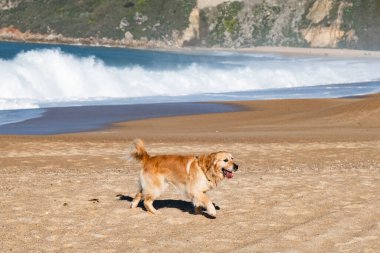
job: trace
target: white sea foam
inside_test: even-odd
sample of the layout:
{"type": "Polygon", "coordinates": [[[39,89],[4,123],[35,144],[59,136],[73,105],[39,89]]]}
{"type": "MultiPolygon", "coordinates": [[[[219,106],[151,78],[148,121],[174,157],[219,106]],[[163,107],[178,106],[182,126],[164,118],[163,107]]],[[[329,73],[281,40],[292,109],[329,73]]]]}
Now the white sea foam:
{"type": "Polygon", "coordinates": [[[357,59],[341,59],[337,60],[304,58],[290,59],[280,59],[275,57],[271,60],[262,60],[255,58],[238,66],[224,67],[213,67],[212,63],[205,66],[194,63],[181,68],[154,70],[138,66],[123,66],[119,67],[109,66],[94,57],[81,58],[61,51],[57,49],[45,49],[22,52],[10,60],[0,60],[0,109],[36,108],[42,105],[65,103],[65,105],[75,104],[81,101],[91,101],[113,99],[121,99],[162,95],[167,96],[178,96],[205,93],[214,93],[263,89],[320,85],[362,82],[380,79],[380,61],[357,59]]]}
{"type": "Polygon", "coordinates": [[[15,99],[0,99],[0,110],[9,110],[22,109],[26,109],[26,108],[30,109],[39,108],[39,105],[36,103],[24,101],[18,101],[15,99]]]}

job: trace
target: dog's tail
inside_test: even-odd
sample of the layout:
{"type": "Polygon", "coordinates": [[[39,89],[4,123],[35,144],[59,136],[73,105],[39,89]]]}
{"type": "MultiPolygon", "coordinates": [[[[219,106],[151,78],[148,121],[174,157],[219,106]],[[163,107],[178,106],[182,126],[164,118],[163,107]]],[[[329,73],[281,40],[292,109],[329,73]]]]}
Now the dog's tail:
{"type": "Polygon", "coordinates": [[[150,157],[145,148],[144,142],[140,139],[135,139],[133,143],[134,147],[134,149],[131,153],[130,156],[136,160],[141,162],[144,163],[150,157]]]}

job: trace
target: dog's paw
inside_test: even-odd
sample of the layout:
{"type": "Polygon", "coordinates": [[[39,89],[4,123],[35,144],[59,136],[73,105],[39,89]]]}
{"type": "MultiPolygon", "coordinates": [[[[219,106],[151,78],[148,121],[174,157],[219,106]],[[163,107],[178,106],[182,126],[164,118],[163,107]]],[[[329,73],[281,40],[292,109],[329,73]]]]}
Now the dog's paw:
{"type": "Polygon", "coordinates": [[[214,218],[216,218],[216,211],[215,210],[211,210],[207,212],[208,214],[214,218]]]}
{"type": "Polygon", "coordinates": [[[212,202],[209,202],[207,206],[207,213],[211,216],[216,217],[216,210],[212,202]]]}
{"type": "Polygon", "coordinates": [[[204,216],[209,219],[216,219],[216,214],[212,215],[206,212],[202,214],[204,215],[204,216]]]}

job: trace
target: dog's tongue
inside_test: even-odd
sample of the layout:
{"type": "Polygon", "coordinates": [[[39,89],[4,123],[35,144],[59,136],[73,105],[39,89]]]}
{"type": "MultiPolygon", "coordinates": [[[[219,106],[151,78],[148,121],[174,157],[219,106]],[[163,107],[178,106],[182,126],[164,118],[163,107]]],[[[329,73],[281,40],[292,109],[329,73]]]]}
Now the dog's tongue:
{"type": "Polygon", "coordinates": [[[233,178],[233,173],[228,171],[226,171],[225,176],[228,178],[233,178]]]}

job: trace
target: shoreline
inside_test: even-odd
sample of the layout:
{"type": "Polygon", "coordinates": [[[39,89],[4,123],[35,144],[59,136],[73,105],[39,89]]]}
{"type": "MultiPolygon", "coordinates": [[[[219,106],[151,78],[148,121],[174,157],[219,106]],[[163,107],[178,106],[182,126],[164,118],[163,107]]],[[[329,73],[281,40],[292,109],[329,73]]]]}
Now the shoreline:
{"type": "Polygon", "coordinates": [[[263,103],[271,104],[280,103],[286,104],[293,101],[300,101],[306,104],[318,101],[338,101],[364,99],[374,97],[380,97],[380,93],[370,93],[368,94],[328,98],[290,98],[268,99],[238,100],[208,101],[176,102],[170,102],[135,104],[86,105],[82,106],[54,107],[47,108],[27,109],[26,112],[29,116],[33,112],[36,116],[32,117],[28,117],[24,120],[7,123],[0,125],[0,136],[15,135],[59,135],[88,133],[106,131],[113,128],[118,125],[136,121],[151,120],[191,116],[207,115],[233,113],[256,110],[255,105],[263,103]]]}
{"type": "Polygon", "coordinates": [[[36,117],[27,119],[23,121],[0,125],[0,135],[56,135],[104,130],[118,123],[138,120],[189,115],[194,115],[220,113],[239,111],[244,109],[236,105],[214,102],[177,102],[175,103],[132,104],[118,105],[104,105],[82,106],[58,107],[39,109],[34,110],[44,110],[36,117]]]}
{"type": "MultiPolygon", "coordinates": [[[[380,98],[380,93],[373,93],[361,95],[332,98],[288,98],[274,99],[242,100],[210,101],[184,102],[173,102],[138,104],[102,105],[71,106],[67,107],[54,107],[34,110],[43,110],[39,116],[20,121],[0,125],[0,136],[33,136],[90,134],[100,132],[108,132],[120,126],[142,122],[168,121],[176,120],[177,118],[188,117],[201,117],[203,114],[205,118],[232,113],[241,113],[249,115],[259,109],[262,103],[271,106],[277,104],[289,104],[298,103],[306,107],[304,110],[310,105],[317,103],[321,106],[320,110],[323,110],[323,100],[327,103],[335,103],[339,105],[348,101],[353,102],[375,98],[380,98]]],[[[290,113],[280,107],[275,109],[284,113],[290,113]]],[[[27,109],[28,112],[34,109],[27,109]]],[[[313,105],[310,109],[315,109],[313,105]]]]}
{"type": "Polygon", "coordinates": [[[121,48],[139,50],[184,53],[218,51],[225,52],[265,54],[276,54],[286,56],[294,56],[327,57],[348,58],[352,57],[367,58],[372,58],[376,59],[380,58],[380,51],[375,51],[355,49],[322,48],[304,48],[298,47],[266,46],[262,46],[247,48],[230,48],[212,47],[208,48],[204,47],[159,47],[129,46],[118,43],[114,44],[109,44],[77,43],[79,42],[72,43],[60,41],[54,42],[39,41],[5,40],[0,40],[0,42],[15,43],[45,44],[48,45],[63,45],[83,47],[94,47],[117,48],[121,48]]]}
{"type": "Polygon", "coordinates": [[[377,115],[380,108],[380,93],[337,98],[308,98],[238,101],[165,103],[157,104],[107,105],[93,106],[48,108],[47,115],[42,117],[0,126],[0,139],[16,138],[42,138],[49,137],[76,139],[79,135],[92,139],[107,138],[116,141],[119,137],[123,140],[132,140],[138,137],[154,141],[165,140],[173,142],[194,141],[204,138],[210,142],[230,142],[239,141],[243,143],[252,141],[259,142],[292,142],[316,140],[320,139],[324,141],[343,141],[357,138],[362,141],[380,140],[380,134],[377,136],[377,128],[372,128],[378,124],[377,115]],[[368,110],[367,114],[362,112],[368,110]],[[170,126],[170,131],[166,125],[170,126]]]}

